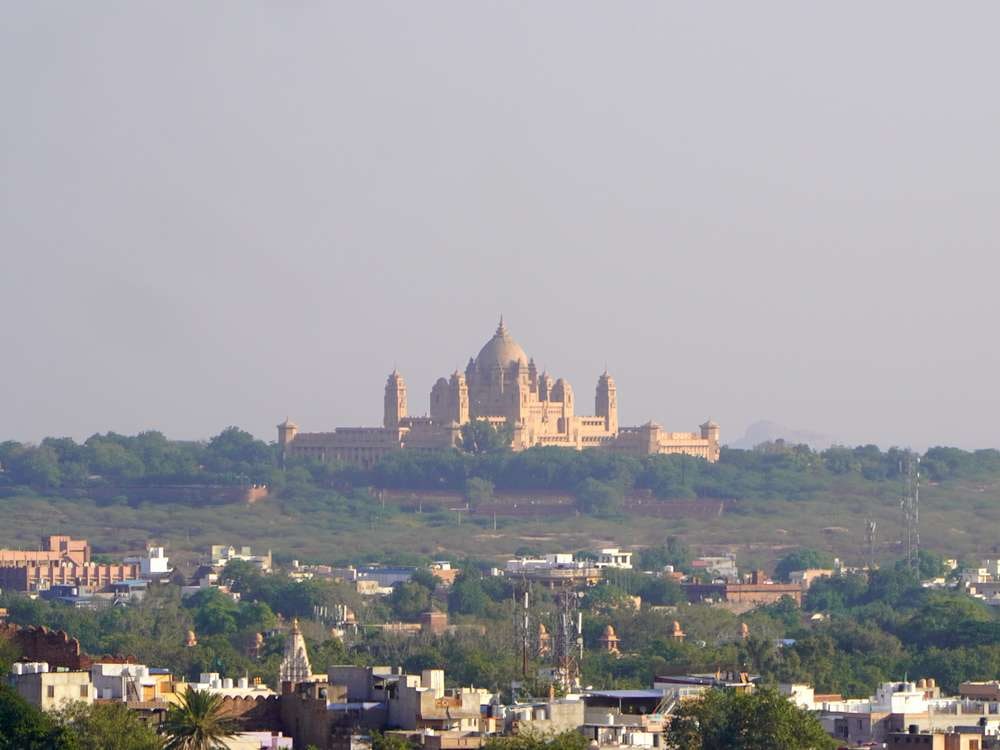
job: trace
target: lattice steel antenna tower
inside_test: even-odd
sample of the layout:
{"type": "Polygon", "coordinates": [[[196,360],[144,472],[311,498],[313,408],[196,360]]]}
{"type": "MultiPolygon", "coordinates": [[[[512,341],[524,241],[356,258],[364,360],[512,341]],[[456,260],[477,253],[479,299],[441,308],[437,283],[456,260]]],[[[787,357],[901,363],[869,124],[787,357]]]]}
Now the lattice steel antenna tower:
{"type": "Polygon", "coordinates": [[[575,592],[570,590],[561,593],[558,600],[559,606],[555,650],[558,672],[558,678],[564,690],[568,692],[580,685],[580,663],[583,651],[582,626],[582,614],[578,610],[578,598],[575,592]]]}
{"type": "Polygon", "coordinates": [[[903,485],[903,490],[900,502],[903,515],[904,529],[903,537],[905,561],[910,570],[918,570],[919,563],[919,457],[908,451],[905,458],[901,463],[900,471],[903,485]]]}
{"type": "Polygon", "coordinates": [[[527,679],[528,670],[529,654],[532,648],[531,616],[530,603],[530,586],[526,579],[522,576],[520,588],[515,585],[512,590],[513,614],[513,630],[515,641],[515,647],[521,652],[522,670],[522,679],[527,679]]]}

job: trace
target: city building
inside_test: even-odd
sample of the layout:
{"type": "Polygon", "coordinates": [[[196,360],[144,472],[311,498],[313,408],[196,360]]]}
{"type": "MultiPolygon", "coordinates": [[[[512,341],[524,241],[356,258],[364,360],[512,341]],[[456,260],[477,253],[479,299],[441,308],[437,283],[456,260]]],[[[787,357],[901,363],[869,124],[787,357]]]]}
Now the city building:
{"type": "Polygon", "coordinates": [[[503,732],[511,734],[548,735],[577,730],[585,724],[585,703],[579,696],[574,695],[558,699],[553,698],[543,702],[517,703],[503,707],[503,732]]]}
{"type": "Polygon", "coordinates": [[[446,691],[444,671],[439,669],[424,670],[418,675],[405,674],[400,668],[380,667],[335,666],[328,669],[327,684],[345,687],[343,707],[346,711],[350,705],[367,706],[368,722],[381,722],[382,726],[394,727],[405,730],[421,730],[469,732],[481,731],[485,707],[490,705],[494,696],[488,690],[468,688],[446,691]]]}
{"type": "Polygon", "coordinates": [[[917,726],[912,726],[906,731],[892,732],[887,735],[884,747],[891,750],[981,750],[986,747],[986,739],[981,726],[965,727],[951,731],[938,731],[930,732],[918,731],[917,726]]]}
{"type": "Polygon", "coordinates": [[[713,580],[718,579],[729,581],[738,581],[739,575],[735,555],[729,554],[720,556],[705,556],[692,559],[690,567],[696,575],[702,573],[713,580]]]}
{"type": "Polygon", "coordinates": [[[123,562],[133,564],[138,563],[141,577],[148,580],[168,576],[173,571],[169,564],[169,559],[165,552],[165,548],[161,546],[151,546],[147,548],[147,554],[144,556],[125,558],[123,562]]]}
{"type": "Polygon", "coordinates": [[[667,723],[664,711],[668,701],[663,690],[655,688],[643,690],[609,690],[589,691],[581,697],[585,706],[584,721],[580,729],[584,737],[602,747],[612,746],[616,747],[627,746],[651,748],[660,748],[664,746],[662,735],[667,723]]]}
{"type": "Polygon", "coordinates": [[[745,581],[739,583],[715,582],[706,584],[698,583],[681,583],[689,603],[710,602],[719,604],[737,613],[745,611],[762,605],[775,603],[785,597],[791,598],[796,604],[801,605],[803,589],[800,585],[776,583],[770,580],[763,571],[755,571],[746,577],[745,581]]]}
{"type": "Polygon", "coordinates": [[[447,612],[432,610],[421,613],[419,621],[421,632],[437,636],[446,633],[449,629],[447,612]]]}
{"type": "Polygon", "coordinates": [[[356,579],[371,580],[377,582],[380,587],[390,588],[398,584],[408,582],[416,571],[414,567],[371,565],[367,566],[361,566],[356,569],[356,579]]]}
{"type": "Polygon", "coordinates": [[[0,549],[0,566],[14,565],[49,562],[70,562],[81,565],[91,562],[91,550],[89,544],[86,540],[75,540],[68,536],[62,535],[52,535],[41,538],[41,550],[35,551],[0,549]]]}
{"type": "Polygon", "coordinates": [[[78,606],[98,603],[96,599],[92,602],[83,602],[87,595],[107,590],[115,583],[143,578],[152,578],[169,573],[168,559],[162,547],[151,547],[145,557],[126,558],[122,563],[97,563],[92,561],[90,545],[87,540],[77,540],[65,535],[50,535],[42,538],[40,551],[0,550],[0,587],[21,592],[43,592],[55,590],[51,598],[63,597],[64,601],[78,606]],[[71,593],[65,593],[68,587],[77,589],[71,593]]]}
{"type": "Polygon", "coordinates": [[[188,687],[201,691],[219,695],[225,698],[242,699],[249,699],[277,697],[276,693],[266,686],[259,677],[251,678],[245,676],[237,678],[223,678],[219,672],[200,673],[197,682],[175,681],[170,687],[165,696],[169,701],[174,701],[178,695],[182,695],[188,687]]]}
{"type": "Polygon", "coordinates": [[[516,577],[552,588],[594,585],[602,579],[602,572],[594,562],[585,560],[576,561],[573,555],[568,553],[546,554],[543,558],[529,558],[525,557],[507,560],[504,572],[507,577],[516,577]]]}
{"type": "Polygon", "coordinates": [[[991,702],[1000,702],[1000,681],[994,680],[981,682],[971,681],[964,682],[959,685],[959,696],[966,699],[991,702]]]}
{"type": "Polygon", "coordinates": [[[112,583],[109,588],[115,605],[121,605],[140,602],[144,599],[148,589],[149,582],[144,579],[138,579],[136,580],[128,580],[112,583]]]}
{"type": "Polygon", "coordinates": [[[11,687],[30,704],[44,711],[56,710],[74,702],[92,703],[94,698],[89,671],[50,671],[48,662],[19,662],[12,665],[8,681],[11,687]]]}
{"type": "Polygon", "coordinates": [[[429,569],[432,575],[444,586],[449,586],[453,584],[461,571],[457,568],[453,567],[450,561],[443,560],[441,561],[435,561],[430,565],[429,569]]]}
{"type": "Polygon", "coordinates": [[[870,698],[844,698],[838,695],[814,695],[811,687],[800,685],[782,685],[780,689],[798,706],[814,713],[829,734],[848,746],[867,745],[893,747],[916,747],[970,750],[978,739],[980,748],[991,747],[997,742],[1000,729],[1000,705],[994,699],[988,684],[968,682],[965,686],[968,693],[977,697],[944,696],[933,678],[908,681],[882,683],[870,698]],[[987,736],[991,744],[981,744],[987,736]]]}
{"type": "Polygon", "coordinates": [[[79,587],[82,590],[90,592],[104,590],[112,584],[120,581],[137,579],[140,575],[140,565],[127,563],[109,564],[91,562],[79,563],[69,560],[60,561],[30,561],[18,563],[0,563],[0,589],[9,589],[21,592],[35,592],[44,590],[59,584],[79,587]]]}
{"type": "Polygon", "coordinates": [[[102,662],[91,665],[90,677],[95,699],[125,702],[150,702],[160,698],[162,681],[160,677],[153,675],[147,666],[133,663],[109,663],[102,662]]]}
{"type": "Polygon", "coordinates": [[[388,377],[384,392],[382,427],[341,427],[330,432],[304,433],[288,418],[278,426],[278,442],[283,456],[303,456],[323,461],[336,460],[371,466],[386,454],[400,449],[435,450],[459,446],[462,426],[473,420],[485,420],[495,425],[509,424],[513,430],[512,449],[520,450],[535,446],[557,446],[577,449],[600,448],[633,455],[682,454],[697,456],[714,463],[719,457],[720,426],[710,420],[701,425],[698,432],[667,432],[652,421],[637,427],[620,427],[616,383],[606,371],[597,379],[594,415],[578,415],[573,388],[563,378],[555,379],[539,368],[512,337],[501,319],[496,331],[462,372],[454,371],[449,378],[438,378],[430,393],[430,416],[409,417],[406,382],[396,369],[388,377]]]}
{"type": "Polygon", "coordinates": [[[619,548],[604,548],[598,551],[598,558],[595,564],[599,568],[603,568],[632,569],[632,559],[633,553],[620,550],[619,548]]]}
{"type": "Polygon", "coordinates": [[[832,577],[836,572],[832,569],[807,569],[803,570],[789,572],[789,583],[800,586],[803,589],[808,589],[814,581],[821,578],[832,577]]]}
{"type": "Polygon", "coordinates": [[[714,673],[659,675],[654,678],[653,689],[661,691],[665,705],[672,704],[685,699],[696,697],[709,690],[717,689],[748,693],[753,691],[760,677],[744,672],[718,671],[714,673]]]}
{"type": "Polygon", "coordinates": [[[266,555],[254,555],[250,546],[243,546],[238,549],[230,545],[211,545],[209,566],[220,569],[225,567],[228,562],[236,560],[247,562],[255,566],[263,573],[269,573],[272,569],[272,557],[270,549],[266,555]]]}

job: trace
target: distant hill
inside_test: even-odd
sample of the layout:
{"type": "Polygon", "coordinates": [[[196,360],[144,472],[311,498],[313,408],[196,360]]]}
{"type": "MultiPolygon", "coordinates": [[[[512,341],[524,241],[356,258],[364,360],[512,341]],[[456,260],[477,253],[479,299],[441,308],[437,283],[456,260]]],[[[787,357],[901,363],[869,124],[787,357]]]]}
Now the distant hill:
{"type": "Polygon", "coordinates": [[[824,450],[840,442],[834,437],[810,430],[792,428],[772,421],[763,420],[751,424],[742,438],[728,444],[730,448],[743,449],[750,449],[762,443],[782,439],[787,443],[794,444],[805,444],[814,450],[824,450]]]}

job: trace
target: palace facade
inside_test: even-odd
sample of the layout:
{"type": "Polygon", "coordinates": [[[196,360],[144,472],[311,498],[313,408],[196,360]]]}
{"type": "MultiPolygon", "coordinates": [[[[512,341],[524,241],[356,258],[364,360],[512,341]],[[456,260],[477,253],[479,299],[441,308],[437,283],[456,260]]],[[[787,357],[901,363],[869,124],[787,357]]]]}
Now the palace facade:
{"type": "Polygon", "coordinates": [[[534,362],[511,336],[502,319],[493,336],[469,362],[463,373],[456,370],[447,378],[439,378],[430,392],[430,416],[408,417],[407,390],[403,377],[396,369],[389,375],[385,387],[383,423],[381,427],[343,427],[330,432],[304,433],[288,419],[278,426],[278,441],[283,454],[371,465],[389,452],[402,449],[433,450],[460,447],[462,425],[477,419],[497,424],[509,423],[513,428],[512,449],[521,450],[535,446],[557,446],[577,449],[596,448],[638,455],[680,453],[718,461],[720,427],[710,420],[700,426],[699,432],[667,432],[652,421],[637,427],[619,426],[616,384],[606,370],[597,380],[594,415],[577,415],[574,391],[568,382],[538,371],[534,362]]]}

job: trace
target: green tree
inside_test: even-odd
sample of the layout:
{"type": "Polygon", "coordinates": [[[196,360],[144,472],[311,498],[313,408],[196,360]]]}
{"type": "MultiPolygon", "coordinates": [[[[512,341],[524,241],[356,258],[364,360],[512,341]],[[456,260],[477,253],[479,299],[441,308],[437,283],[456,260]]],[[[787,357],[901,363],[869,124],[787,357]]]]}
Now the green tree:
{"type": "Polygon", "coordinates": [[[577,731],[567,731],[556,734],[549,734],[527,733],[504,737],[495,737],[488,740],[484,746],[485,750],[584,750],[589,746],[586,738],[577,731]]]}
{"type": "Polygon", "coordinates": [[[457,614],[482,615],[486,612],[490,602],[490,598],[484,590],[481,578],[467,570],[458,576],[448,594],[448,607],[450,612],[457,614]]]}
{"type": "Polygon", "coordinates": [[[591,478],[583,480],[577,488],[575,493],[578,506],[581,512],[593,515],[605,517],[616,515],[620,511],[622,500],[622,492],[616,485],[591,478]]]}
{"type": "Polygon", "coordinates": [[[646,576],[647,580],[643,582],[634,590],[641,598],[644,605],[674,605],[685,601],[686,597],[683,589],[679,583],[671,579],[660,577],[646,576]]]}
{"type": "Polygon", "coordinates": [[[19,650],[15,645],[13,640],[4,638],[0,638],[0,674],[7,674],[12,663],[16,661],[20,656],[19,650]]]}
{"type": "Polygon", "coordinates": [[[223,634],[225,635],[235,633],[238,629],[237,619],[240,607],[235,601],[215,588],[207,588],[199,591],[185,600],[184,606],[194,611],[193,617],[196,633],[207,635],[223,634]]]}
{"type": "Polygon", "coordinates": [[[53,448],[46,446],[23,446],[11,452],[4,463],[13,483],[45,488],[58,487],[61,483],[61,473],[58,460],[58,455],[53,448]]]}
{"type": "Polygon", "coordinates": [[[188,687],[185,693],[180,696],[177,704],[171,706],[161,727],[161,732],[167,739],[163,750],[223,750],[226,746],[225,741],[237,734],[235,723],[222,715],[222,696],[188,687]]]}
{"type": "Polygon", "coordinates": [[[772,689],[762,688],[746,694],[725,690],[710,690],[699,698],[683,702],[675,711],[666,734],[666,745],[681,750],[829,750],[837,745],[813,715],[799,708],[772,689]]]}
{"type": "Polygon", "coordinates": [[[418,584],[426,588],[429,593],[433,593],[437,588],[440,582],[438,578],[427,568],[417,568],[413,573],[411,577],[410,582],[418,584]]]}
{"type": "Polygon", "coordinates": [[[583,605],[586,610],[597,612],[606,612],[612,610],[617,610],[623,607],[630,608],[634,607],[633,600],[625,590],[611,583],[605,581],[595,586],[588,588],[583,599],[583,605]]]}
{"type": "Polygon", "coordinates": [[[483,504],[490,503],[493,499],[494,483],[489,480],[478,477],[472,477],[465,481],[464,493],[465,498],[470,507],[474,508],[483,504]]]}
{"type": "Polygon", "coordinates": [[[792,552],[779,560],[775,568],[775,577],[782,581],[788,582],[791,572],[809,569],[828,569],[833,567],[833,558],[827,553],[813,549],[801,549],[792,552]]]}
{"type": "Polygon", "coordinates": [[[940,555],[931,551],[920,549],[918,552],[918,570],[920,578],[923,580],[934,578],[945,575],[946,571],[944,563],[944,558],[940,555]]]}
{"type": "Polygon", "coordinates": [[[426,587],[413,581],[406,581],[395,586],[389,598],[389,602],[400,619],[404,621],[414,621],[418,619],[421,613],[430,609],[431,603],[430,593],[426,587]]]}
{"type": "Polygon", "coordinates": [[[47,715],[30,705],[13,690],[0,682],[0,750],[77,750],[78,746],[70,731],[58,725],[47,715]]]}
{"type": "Polygon", "coordinates": [[[467,453],[479,455],[504,452],[510,450],[510,445],[513,438],[513,427],[507,422],[501,425],[495,425],[484,419],[474,419],[461,426],[462,449],[467,453]]]}
{"type": "Polygon", "coordinates": [[[414,746],[409,740],[397,734],[391,733],[385,733],[375,730],[371,731],[372,745],[372,750],[412,750],[414,746]]]}
{"type": "Polygon", "coordinates": [[[56,722],[71,731],[80,750],[159,750],[163,744],[161,738],[122,703],[104,703],[86,704],[79,702],[65,707],[53,716],[56,722]]]}

